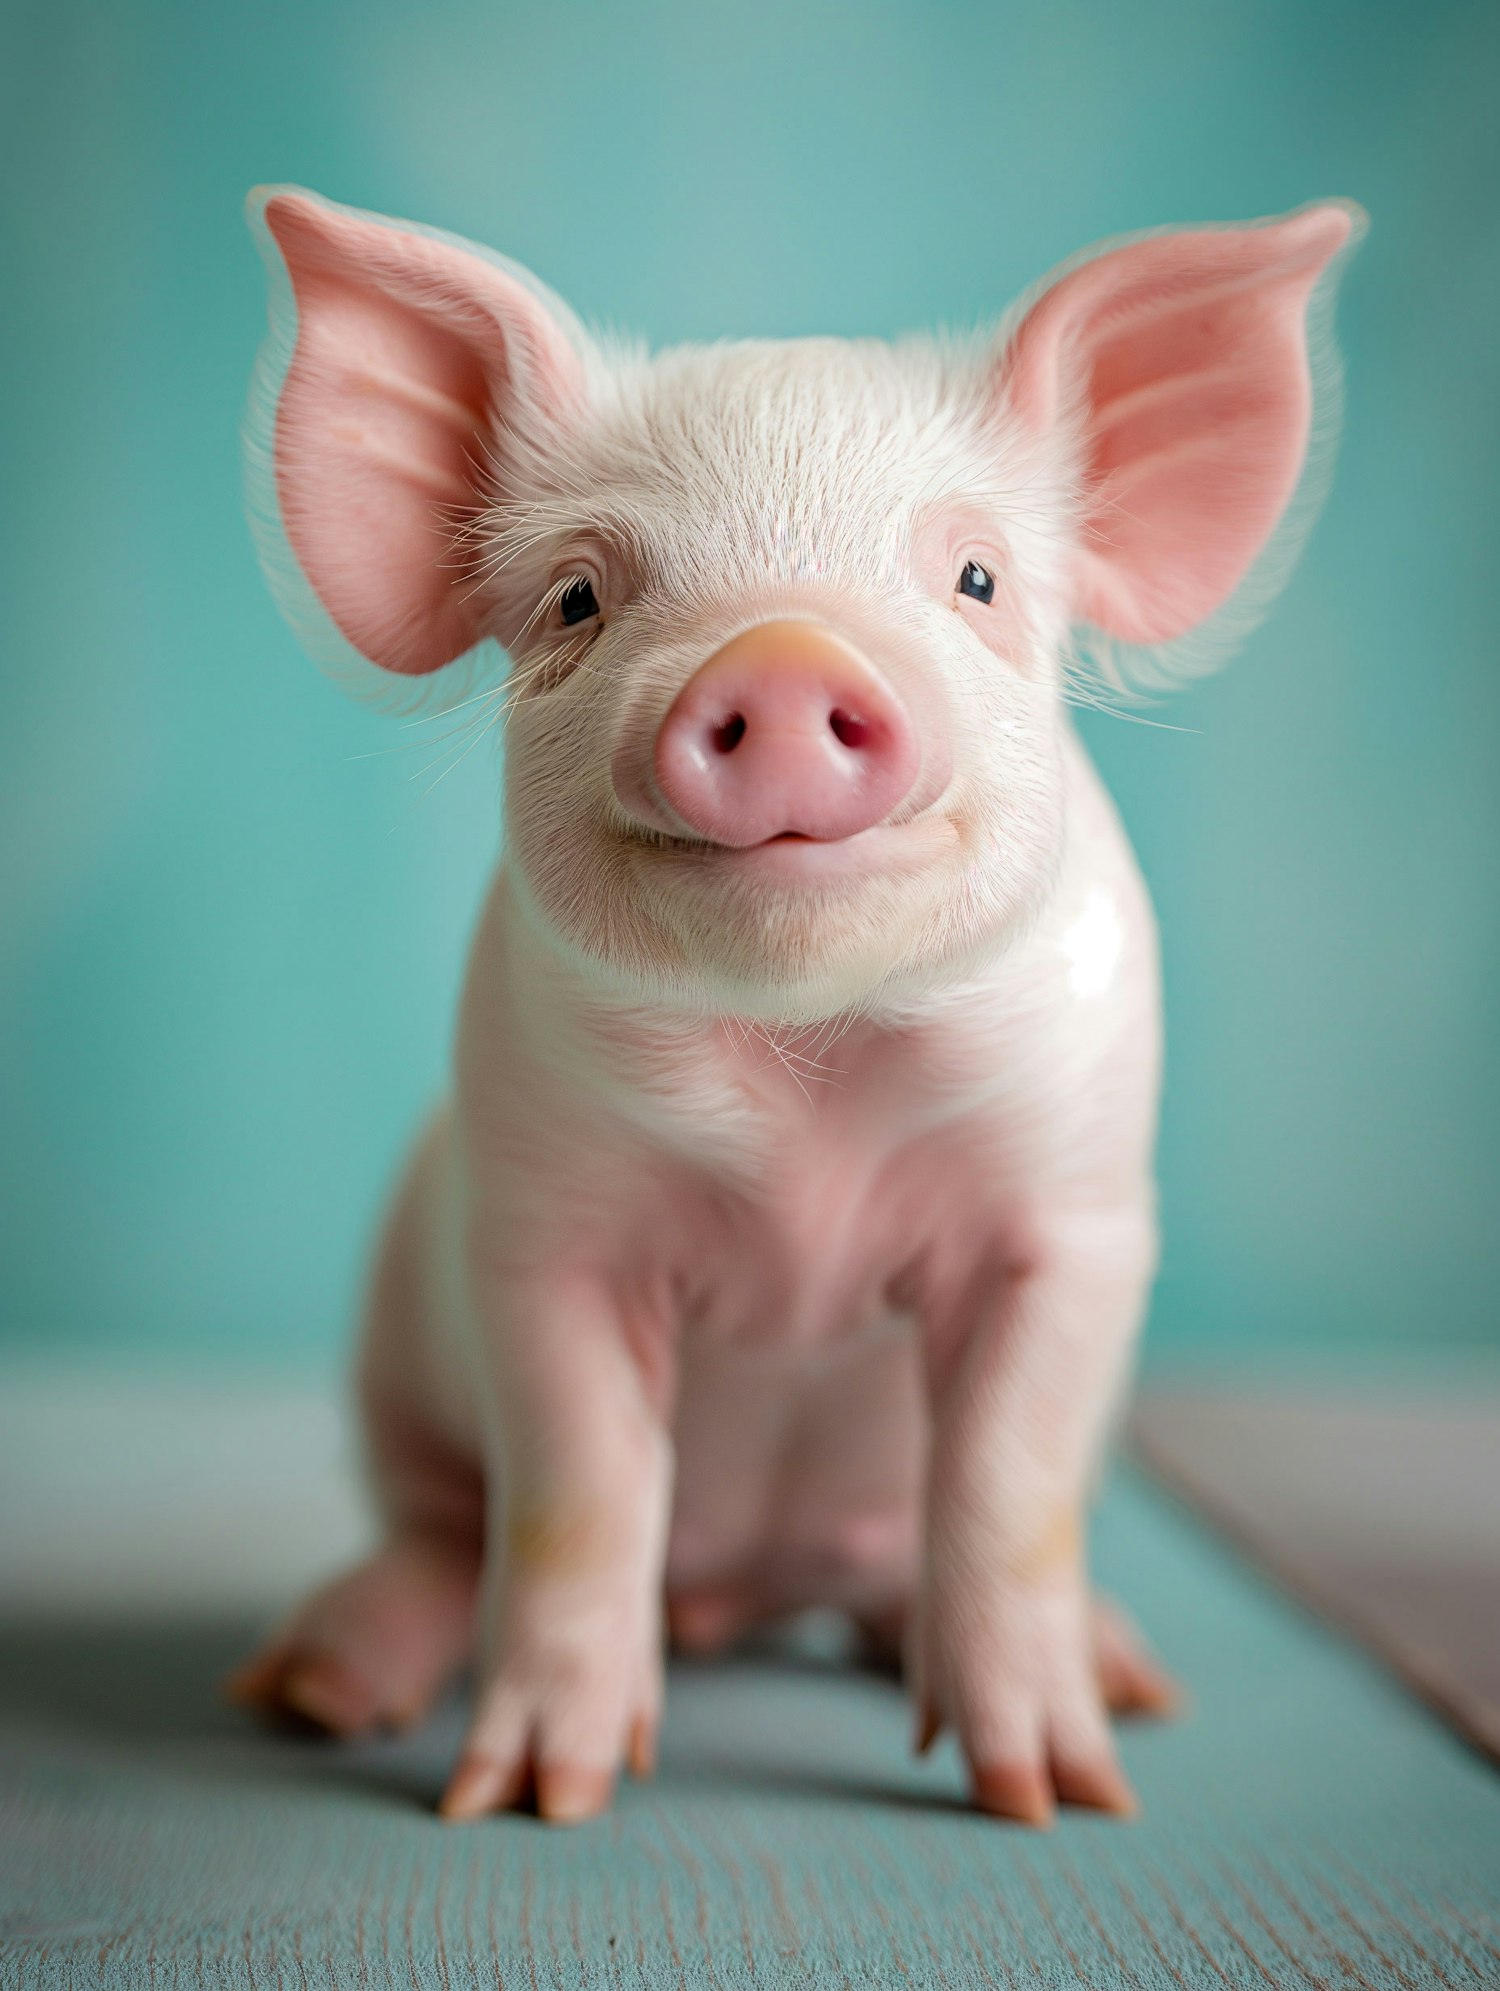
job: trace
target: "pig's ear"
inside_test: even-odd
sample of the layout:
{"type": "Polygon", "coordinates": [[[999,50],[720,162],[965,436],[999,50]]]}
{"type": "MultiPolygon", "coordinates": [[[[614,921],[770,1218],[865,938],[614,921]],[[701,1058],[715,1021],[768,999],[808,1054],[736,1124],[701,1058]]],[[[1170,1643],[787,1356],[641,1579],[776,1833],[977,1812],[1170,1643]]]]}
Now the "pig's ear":
{"type": "Polygon", "coordinates": [[[1095,256],[1053,281],[1030,307],[1004,350],[1001,383],[1015,415],[1032,433],[1065,433],[1080,477],[1080,545],[1072,606],[1073,617],[1127,644],[1160,645],[1196,629],[1229,599],[1262,553],[1297,489],[1308,447],[1313,405],[1308,320],[1310,302],[1331,262],[1350,241],[1364,218],[1351,206],[1327,203],[1261,224],[1159,234],[1095,256]]]}
{"type": "Polygon", "coordinates": [[[272,279],[271,330],[256,373],[247,434],[252,517],[271,584],[303,642],[333,672],[367,694],[422,678],[474,650],[484,639],[484,605],[461,529],[504,480],[506,451],[537,448],[575,416],[585,394],[585,343],[576,321],[525,272],[461,240],[329,203],[296,188],[268,188],[250,195],[249,214],[272,279]]]}

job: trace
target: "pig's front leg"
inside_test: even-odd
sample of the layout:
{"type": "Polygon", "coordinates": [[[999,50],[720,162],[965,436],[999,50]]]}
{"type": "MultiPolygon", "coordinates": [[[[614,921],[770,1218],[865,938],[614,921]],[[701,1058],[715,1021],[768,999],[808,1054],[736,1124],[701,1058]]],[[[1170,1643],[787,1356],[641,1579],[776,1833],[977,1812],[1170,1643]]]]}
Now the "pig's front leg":
{"type": "Polygon", "coordinates": [[[532,1790],[541,1816],[560,1823],[587,1818],[607,1807],[622,1763],[643,1774],[651,1766],[661,1706],[660,1598],[671,1481],[671,1453],[665,1418],[665,1361],[649,1375],[617,1294],[597,1274],[573,1272],[505,1274],[482,1264],[471,1273],[486,1397],[487,1499],[486,1563],[477,1700],[466,1743],[440,1808],[451,1818],[469,1818],[514,1805],[532,1790]]]}
{"type": "Polygon", "coordinates": [[[1031,1221],[958,1311],[928,1335],[933,1414],[926,1561],[912,1656],[919,1725],[926,1740],[944,1723],[953,1726],[968,1764],[975,1801],[984,1811],[1047,1824],[1057,1800],[1127,1813],[1135,1803],[1116,1756],[1101,1688],[1083,1545],[1083,1510],[1098,1449],[1128,1362],[1155,1259],[1154,1223],[1148,1206],[1056,1212],[1031,1221]]]}

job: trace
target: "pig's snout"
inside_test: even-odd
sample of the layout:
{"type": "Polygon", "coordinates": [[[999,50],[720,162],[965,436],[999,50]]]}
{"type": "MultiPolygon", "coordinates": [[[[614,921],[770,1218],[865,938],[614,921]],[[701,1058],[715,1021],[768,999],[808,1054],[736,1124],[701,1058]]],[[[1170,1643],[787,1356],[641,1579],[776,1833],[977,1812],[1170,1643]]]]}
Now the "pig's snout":
{"type": "Polygon", "coordinates": [[[660,729],[653,758],[659,792],[689,830],[719,845],[743,848],[785,835],[837,842],[880,823],[907,795],[916,779],[920,755],[911,721],[896,695],[871,665],[827,629],[787,621],[762,624],[741,633],[707,661],[681,690],[660,729]]]}

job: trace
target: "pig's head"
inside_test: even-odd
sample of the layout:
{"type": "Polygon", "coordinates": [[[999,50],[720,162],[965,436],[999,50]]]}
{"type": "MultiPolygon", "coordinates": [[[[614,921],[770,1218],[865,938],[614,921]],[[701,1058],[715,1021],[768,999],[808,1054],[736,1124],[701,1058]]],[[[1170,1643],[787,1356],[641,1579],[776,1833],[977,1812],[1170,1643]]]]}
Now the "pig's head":
{"type": "Polygon", "coordinates": [[[799,1021],[937,985],[995,947],[1032,917],[1059,863],[1065,832],[1063,673],[1075,626],[1127,645],[1169,645],[1214,617],[1261,558],[1299,482],[1311,426],[1308,302],[1356,221],[1336,203],[1253,226],[1158,234],[1079,261],[1033,295],[998,338],[967,346],[796,341],[642,353],[591,338],[561,304],[517,268],[457,240],[277,189],[254,205],[280,295],[260,382],[260,484],[271,578],[312,648],[397,686],[428,678],[495,637],[513,661],[506,707],[507,848],[524,907],[590,975],[652,1000],[799,1021]]]}

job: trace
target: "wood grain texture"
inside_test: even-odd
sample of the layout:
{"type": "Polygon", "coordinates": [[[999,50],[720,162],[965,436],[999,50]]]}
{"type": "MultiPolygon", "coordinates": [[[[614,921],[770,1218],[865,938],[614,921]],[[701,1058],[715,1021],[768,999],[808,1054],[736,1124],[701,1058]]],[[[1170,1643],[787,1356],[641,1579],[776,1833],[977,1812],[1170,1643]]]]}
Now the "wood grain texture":
{"type": "Polygon", "coordinates": [[[660,1772],[598,1825],[564,1833],[521,1818],[444,1826],[431,1809],[459,1734],[456,1704],[418,1736],[351,1749],[262,1734],[217,1702],[214,1683],[244,1641],[244,1625],[181,1618],[9,1625],[0,1646],[0,1986],[283,1991],[572,1991],[572,1987],[906,1987],[1294,1987],[1475,1990],[1500,1983],[1500,1777],[1361,1655],[1275,1594],[1167,1500],[1125,1476],[1104,1504],[1097,1558],[1110,1585],[1129,1600],[1194,1696],[1188,1720],[1128,1732],[1125,1755],[1147,1809],[1135,1826],[1075,1815],[1043,1837],[970,1816],[950,1749],[919,1765],[908,1757],[908,1714],[893,1685],[803,1653],[676,1670],[660,1772]]]}
{"type": "Polygon", "coordinates": [[[1500,1402],[1485,1394],[1402,1402],[1306,1392],[1270,1397],[1243,1391],[1213,1395],[1157,1392],[1138,1403],[1129,1425],[1133,1448],[1160,1480],[1178,1491],[1290,1589],[1381,1652],[1397,1673],[1500,1764],[1500,1402]]]}

